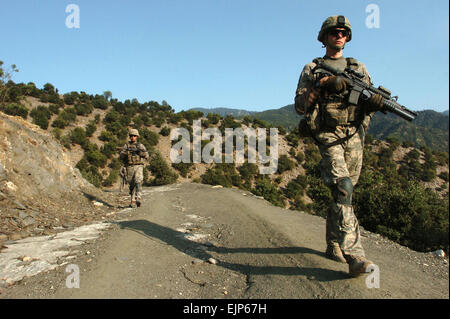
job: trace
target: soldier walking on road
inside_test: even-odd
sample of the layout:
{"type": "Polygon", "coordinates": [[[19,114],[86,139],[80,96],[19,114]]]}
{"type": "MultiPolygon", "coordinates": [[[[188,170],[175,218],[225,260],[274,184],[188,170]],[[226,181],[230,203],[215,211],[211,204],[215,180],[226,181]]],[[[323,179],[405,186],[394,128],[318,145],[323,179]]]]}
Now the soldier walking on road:
{"type": "Polygon", "coordinates": [[[340,71],[349,68],[364,75],[363,81],[372,85],[370,76],[364,64],[352,58],[344,58],[342,52],[346,43],[351,41],[352,33],[351,26],[348,19],[343,16],[332,16],[325,20],[319,33],[318,40],[323,43],[326,53],[324,57],[314,59],[312,63],[307,64],[301,73],[296,93],[295,102],[296,111],[304,117],[299,126],[300,134],[305,137],[309,136],[313,138],[318,146],[322,157],[320,164],[322,178],[325,184],[332,190],[333,198],[332,204],[328,211],[326,226],[326,257],[339,262],[348,263],[350,275],[355,277],[365,272],[372,262],[366,259],[364,250],[361,243],[359,225],[352,206],[352,196],[353,190],[359,178],[363,159],[364,137],[372,116],[378,110],[383,108],[382,96],[377,93],[362,105],[354,105],[349,102],[350,91],[344,78],[337,76],[331,75],[318,67],[318,63],[324,63],[340,71]]]}
{"type": "Polygon", "coordinates": [[[137,129],[130,129],[129,132],[130,141],[124,145],[120,153],[120,159],[125,163],[127,184],[129,184],[129,192],[131,196],[131,202],[130,207],[137,207],[141,206],[142,201],[141,194],[143,179],[143,169],[144,161],[148,160],[149,156],[148,152],[143,144],[138,142],[139,133],[137,129]]]}

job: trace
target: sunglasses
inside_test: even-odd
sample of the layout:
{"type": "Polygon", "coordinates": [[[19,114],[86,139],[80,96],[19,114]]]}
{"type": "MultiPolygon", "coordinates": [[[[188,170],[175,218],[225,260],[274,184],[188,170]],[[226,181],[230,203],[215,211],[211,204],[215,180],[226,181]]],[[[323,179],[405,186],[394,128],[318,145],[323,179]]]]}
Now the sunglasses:
{"type": "Polygon", "coordinates": [[[339,36],[340,33],[343,36],[341,37],[345,37],[349,35],[349,32],[347,30],[343,30],[333,29],[328,32],[329,34],[335,37],[339,36]]]}

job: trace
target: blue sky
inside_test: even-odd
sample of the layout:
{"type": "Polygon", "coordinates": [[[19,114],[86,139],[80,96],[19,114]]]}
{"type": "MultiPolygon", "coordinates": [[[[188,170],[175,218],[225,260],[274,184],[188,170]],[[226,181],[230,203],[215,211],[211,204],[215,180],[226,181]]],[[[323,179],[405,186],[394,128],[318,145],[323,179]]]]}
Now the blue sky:
{"type": "Polygon", "coordinates": [[[16,64],[20,71],[12,78],[16,82],[34,82],[39,88],[49,81],[63,93],[73,91],[84,91],[90,94],[100,94],[109,89],[118,100],[137,98],[140,102],[165,100],[177,111],[194,107],[226,107],[260,111],[292,104],[299,75],[304,65],[316,57],[324,55],[324,50],[316,38],[324,18],[341,13],[349,18],[353,28],[353,40],[345,47],[344,56],[354,57],[365,63],[376,86],[383,85],[399,96],[398,102],[413,110],[433,109],[441,112],[449,109],[449,2],[442,0],[426,1],[422,0],[370,1],[358,0],[322,1],[288,0],[271,1],[263,0],[163,0],[158,1],[78,0],[0,0],[1,59],[7,65],[16,64]],[[66,27],[66,6],[76,4],[80,10],[80,29],[66,27]],[[379,28],[368,28],[365,20],[375,12],[365,12],[369,4],[376,4],[379,10],[379,28]]]}

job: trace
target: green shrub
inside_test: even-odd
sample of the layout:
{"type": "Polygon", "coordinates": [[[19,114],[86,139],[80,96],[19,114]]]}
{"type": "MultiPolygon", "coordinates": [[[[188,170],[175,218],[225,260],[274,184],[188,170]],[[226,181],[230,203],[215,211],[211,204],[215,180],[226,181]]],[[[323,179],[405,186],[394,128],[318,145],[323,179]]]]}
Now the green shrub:
{"type": "Polygon", "coordinates": [[[20,104],[11,103],[4,106],[0,106],[0,110],[5,113],[9,115],[15,116],[19,116],[25,119],[27,119],[29,110],[24,106],[20,104]]]}
{"type": "Polygon", "coordinates": [[[419,152],[415,149],[413,149],[407,153],[404,158],[404,160],[418,160],[420,157],[420,152],[419,152]]]}
{"type": "Polygon", "coordinates": [[[112,186],[118,179],[119,177],[119,171],[114,169],[112,170],[111,170],[107,178],[103,181],[102,185],[106,187],[112,186]]]}
{"type": "Polygon", "coordinates": [[[284,188],[284,193],[287,198],[291,199],[295,199],[298,195],[303,196],[305,193],[306,188],[307,190],[308,182],[307,177],[303,175],[298,175],[296,179],[292,180],[287,184],[285,190],[284,188]]]}
{"type": "Polygon", "coordinates": [[[366,169],[361,175],[359,184],[354,193],[355,211],[361,224],[368,230],[377,232],[413,249],[421,251],[427,251],[441,249],[448,251],[449,227],[448,198],[440,199],[434,191],[426,190],[414,181],[398,182],[391,180],[387,182],[385,176],[376,173],[366,169]]]}
{"type": "Polygon", "coordinates": [[[161,135],[164,136],[169,136],[170,132],[171,131],[169,127],[166,126],[162,128],[160,132],[161,135]]]}
{"type": "Polygon", "coordinates": [[[84,153],[87,160],[92,166],[102,168],[106,166],[107,161],[107,157],[103,154],[97,150],[92,150],[92,149],[84,153]]]}
{"type": "Polygon", "coordinates": [[[316,176],[310,175],[308,177],[308,183],[309,185],[306,191],[306,193],[313,201],[312,205],[308,208],[315,214],[319,216],[326,217],[329,208],[331,204],[332,198],[332,194],[330,188],[326,186],[323,182],[321,178],[316,176]]]}
{"type": "Polygon", "coordinates": [[[78,144],[82,146],[84,146],[88,141],[84,128],[77,127],[72,130],[71,130],[69,135],[70,137],[71,142],[74,144],[78,144]]]}
{"type": "Polygon", "coordinates": [[[278,126],[277,129],[278,129],[278,133],[281,135],[286,135],[287,133],[286,129],[282,126],[278,126]]]}
{"type": "Polygon", "coordinates": [[[210,123],[214,125],[218,124],[221,118],[222,117],[218,114],[214,113],[208,113],[207,118],[210,123]]]}
{"type": "Polygon", "coordinates": [[[95,186],[95,187],[100,188],[102,181],[103,178],[102,177],[98,170],[98,168],[93,166],[89,166],[87,170],[81,171],[82,176],[88,181],[95,186]]]}
{"type": "Polygon", "coordinates": [[[59,114],[58,116],[52,124],[53,127],[64,128],[70,124],[76,121],[76,117],[77,115],[76,111],[74,107],[70,107],[70,108],[63,109],[59,114]]]}
{"type": "Polygon", "coordinates": [[[75,105],[75,111],[77,115],[86,116],[93,112],[93,106],[89,103],[81,103],[83,104],[79,104],[75,105]]]}
{"type": "Polygon", "coordinates": [[[449,172],[448,172],[442,171],[444,172],[441,172],[438,176],[442,179],[447,182],[449,181],[449,172]]]}
{"type": "Polygon", "coordinates": [[[60,128],[56,128],[56,127],[52,129],[51,132],[54,137],[58,140],[60,140],[62,135],[62,130],[60,128]]]}
{"type": "Polygon", "coordinates": [[[252,122],[253,123],[253,127],[258,128],[258,127],[265,128],[270,128],[270,124],[266,121],[255,118],[254,118],[252,122]]]}
{"type": "Polygon", "coordinates": [[[203,115],[204,114],[200,111],[190,110],[188,111],[181,111],[180,114],[189,122],[187,123],[192,123],[194,119],[195,120],[196,120],[202,117],[203,115]]]}
{"type": "Polygon", "coordinates": [[[287,135],[286,134],[286,139],[288,143],[289,146],[296,148],[299,146],[299,136],[294,132],[292,132],[287,135]]]}
{"type": "Polygon", "coordinates": [[[40,105],[32,110],[31,109],[30,115],[33,119],[33,123],[39,126],[44,130],[48,129],[49,121],[50,117],[51,119],[51,113],[48,107],[40,105]]]}
{"type": "Polygon", "coordinates": [[[105,97],[104,96],[96,95],[96,97],[92,100],[92,104],[94,108],[103,109],[101,110],[106,110],[108,107],[108,103],[105,97]]]}
{"type": "Polygon", "coordinates": [[[60,106],[55,104],[50,104],[48,107],[48,108],[52,115],[53,114],[57,114],[55,115],[59,114],[59,112],[60,106]]]}
{"type": "Polygon", "coordinates": [[[153,174],[153,179],[148,184],[154,186],[170,184],[175,182],[178,178],[178,174],[171,170],[169,166],[162,156],[159,151],[152,152],[149,162],[150,164],[146,168],[153,174]]]}
{"type": "Polygon", "coordinates": [[[300,151],[299,150],[295,156],[296,159],[299,164],[303,163],[305,159],[305,156],[303,152],[300,151]]]}
{"type": "Polygon", "coordinates": [[[89,122],[86,127],[86,136],[91,137],[96,130],[96,124],[95,120],[93,120],[89,122]]]}
{"type": "Polygon", "coordinates": [[[71,149],[71,139],[69,135],[70,134],[66,134],[66,135],[61,136],[60,142],[65,148],[70,149],[71,149]]]}
{"type": "Polygon", "coordinates": [[[239,173],[240,173],[243,180],[251,180],[256,176],[258,175],[259,170],[258,166],[254,163],[250,163],[246,162],[239,167],[238,168],[239,173]]]}
{"type": "Polygon", "coordinates": [[[116,148],[117,148],[117,144],[114,142],[107,142],[101,147],[100,152],[106,156],[108,158],[110,158],[117,153],[116,148]]]}
{"type": "Polygon", "coordinates": [[[365,137],[365,144],[369,145],[373,143],[374,139],[373,135],[369,134],[366,134],[365,137]]]}
{"type": "Polygon", "coordinates": [[[179,163],[172,163],[172,167],[176,169],[180,174],[182,177],[186,178],[189,172],[193,166],[193,163],[185,163],[181,162],[179,163]]]}
{"type": "Polygon", "coordinates": [[[267,176],[260,175],[256,180],[255,187],[250,191],[255,195],[263,197],[271,203],[276,206],[283,207],[285,206],[285,201],[283,197],[274,184],[270,180],[267,176]]]}
{"type": "Polygon", "coordinates": [[[278,167],[277,171],[280,175],[281,174],[286,171],[293,169],[295,167],[295,163],[286,156],[288,155],[280,155],[278,161],[278,167]]]}
{"type": "Polygon", "coordinates": [[[215,168],[209,168],[201,177],[201,181],[203,184],[216,185],[221,185],[224,187],[230,187],[233,185],[231,179],[226,177],[223,170],[215,168]]]}
{"type": "Polygon", "coordinates": [[[73,92],[71,93],[67,93],[63,95],[63,97],[64,103],[68,105],[72,105],[77,101],[78,97],[78,93],[77,92],[73,92]]]}
{"type": "Polygon", "coordinates": [[[119,158],[115,157],[111,160],[111,161],[109,165],[107,166],[110,168],[114,170],[119,170],[123,165],[122,161],[119,158]]]}
{"type": "Polygon", "coordinates": [[[115,135],[112,132],[108,131],[102,131],[99,136],[99,140],[106,142],[118,141],[115,135]]]}
{"type": "Polygon", "coordinates": [[[155,146],[158,144],[159,140],[159,136],[158,134],[153,132],[146,128],[141,128],[143,129],[139,129],[140,136],[139,141],[148,149],[153,146],[155,146]]]}

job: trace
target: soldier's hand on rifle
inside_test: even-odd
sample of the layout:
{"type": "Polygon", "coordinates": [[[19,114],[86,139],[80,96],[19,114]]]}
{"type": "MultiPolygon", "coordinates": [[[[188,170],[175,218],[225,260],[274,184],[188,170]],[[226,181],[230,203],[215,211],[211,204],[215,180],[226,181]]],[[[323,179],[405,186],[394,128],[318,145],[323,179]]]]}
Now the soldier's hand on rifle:
{"type": "Polygon", "coordinates": [[[320,80],[320,85],[330,93],[339,93],[347,89],[347,81],[348,80],[343,77],[339,76],[336,76],[332,75],[334,76],[329,76],[325,77],[320,80]]]}
{"type": "Polygon", "coordinates": [[[309,90],[307,101],[307,106],[310,106],[315,104],[320,93],[320,88],[316,88],[314,87],[309,90]]]}
{"type": "Polygon", "coordinates": [[[369,112],[374,112],[382,110],[384,107],[384,102],[383,97],[379,94],[373,94],[366,103],[366,111],[369,112]]]}

